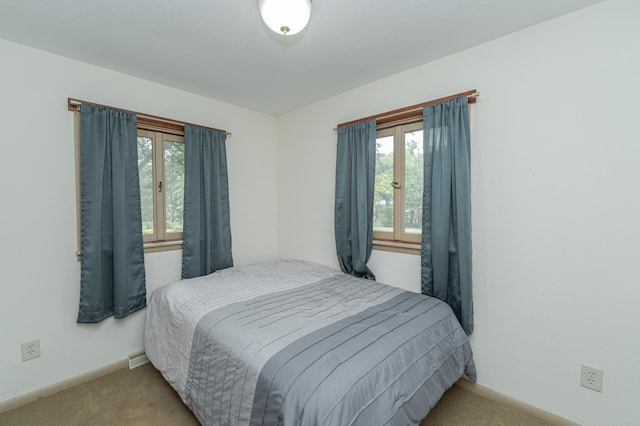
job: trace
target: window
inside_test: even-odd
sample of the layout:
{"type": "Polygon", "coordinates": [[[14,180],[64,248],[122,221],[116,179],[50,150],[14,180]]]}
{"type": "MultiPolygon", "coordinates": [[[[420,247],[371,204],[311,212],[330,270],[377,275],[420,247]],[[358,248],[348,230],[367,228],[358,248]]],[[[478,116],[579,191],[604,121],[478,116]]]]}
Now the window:
{"type": "MultiPolygon", "coordinates": [[[[145,252],[152,252],[177,249],[182,249],[182,244],[184,189],[184,140],[183,136],[166,132],[149,126],[142,128],[139,122],[137,141],[143,237],[145,252]]],[[[80,261],[80,112],[74,112],[76,173],[77,259],[80,261]]]]}
{"type": "Polygon", "coordinates": [[[422,227],[423,151],[423,123],[420,121],[406,124],[399,124],[378,129],[376,141],[376,167],[373,220],[374,248],[415,253],[419,253],[422,227]]]}
{"type": "MultiPolygon", "coordinates": [[[[143,241],[145,252],[151,252],[182,249],[183,240],[185,159],[184,154],[184,131],[186,124],[229,134],[223,130],[206,127],[128,110],[123,110],[136,115],[137,121],[137,145],[143,241]]],[[[76,178],[77,260],[80,260],[81,233],[80,182],[80,106],[84,103],[100,107],[115,108],[104,105],[68,98],[68,110],[74,112],[74,119],[76,178]]],[[[228,209],[222,212],[228,216],[228,209]]],[[[226,157],[224,171],[226,177],[226,157]]]]}
{"type": "Polygon", "coordinates": [[[184,141],[183,136],[139,128],[137,138],[143,237],[146,247],[154,245],[146,243],[159,243],[154,246],[167,245],[168,241],[181,244],[183,225],[184,189],[184,141]]]}

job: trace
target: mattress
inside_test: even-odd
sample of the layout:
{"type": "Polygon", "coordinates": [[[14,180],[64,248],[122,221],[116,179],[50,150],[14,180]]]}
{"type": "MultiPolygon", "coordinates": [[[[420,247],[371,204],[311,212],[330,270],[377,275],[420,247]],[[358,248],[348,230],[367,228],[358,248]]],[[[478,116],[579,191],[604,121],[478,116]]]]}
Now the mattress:
{"type": "Polygon", "coordinates": [[[465,374],[474,381],[476,374],[468,339],[448,305],[436,299],[373,281],[356,278],[325,266],[303,261],[283,260],[274,262],[228,268],[206,276],[180,281],[157,289],[150,295],[145,332],[146,355],[204,425],[399,425],[418,424],[449,387],[465,374]]]}

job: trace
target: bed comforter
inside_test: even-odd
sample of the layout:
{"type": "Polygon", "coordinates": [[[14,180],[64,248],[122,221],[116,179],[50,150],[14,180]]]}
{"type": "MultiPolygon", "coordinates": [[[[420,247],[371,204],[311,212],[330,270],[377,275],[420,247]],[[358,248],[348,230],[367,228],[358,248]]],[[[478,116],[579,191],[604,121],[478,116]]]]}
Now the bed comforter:
{"type": "Polygon", "coordinates": [[[475,369],[468,339],[448,305],[436,299],[375,282],[356,278],[317,264],[298,261],[280,261],[271,263],[230,268],[206,276],[182,281],[159,288],[152,293],[148,307],[145,334],[145,349],[148,357],[204,425],[401,425],[418,424],[447,389],[465,374],[475,381],[475,369]]]}

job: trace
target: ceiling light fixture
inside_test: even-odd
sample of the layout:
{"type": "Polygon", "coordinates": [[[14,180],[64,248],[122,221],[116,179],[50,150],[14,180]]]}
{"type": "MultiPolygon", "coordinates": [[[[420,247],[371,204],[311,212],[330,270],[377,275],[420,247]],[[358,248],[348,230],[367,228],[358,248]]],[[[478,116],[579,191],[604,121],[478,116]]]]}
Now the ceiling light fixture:
{"type": "Polygon", "coordinates": [[[304,29],[309,21],[311,13],[311,0],[258,0],[260,14],[265,24],[274,32],[281,35],[293,35],[298,33],[304,29]]]}

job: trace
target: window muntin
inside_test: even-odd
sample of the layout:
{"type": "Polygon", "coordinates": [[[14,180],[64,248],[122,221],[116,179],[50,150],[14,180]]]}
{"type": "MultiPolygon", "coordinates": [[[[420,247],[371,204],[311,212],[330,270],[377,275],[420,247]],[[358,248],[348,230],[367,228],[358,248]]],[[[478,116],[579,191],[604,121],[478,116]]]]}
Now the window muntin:
{"type": "Polygon", "coordinates": [[[423,130],[422,121],[405,124],[400,124],[378,130],[376,142],[376,176],[374,196],[374,245],[377,241],[388,246],[390,243],[413,244],[413,248],[420,249],[414,245],[420,242],[421,238],[423,171],[423,130]]]}

